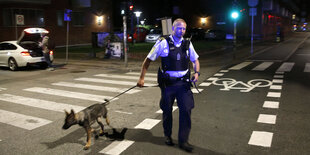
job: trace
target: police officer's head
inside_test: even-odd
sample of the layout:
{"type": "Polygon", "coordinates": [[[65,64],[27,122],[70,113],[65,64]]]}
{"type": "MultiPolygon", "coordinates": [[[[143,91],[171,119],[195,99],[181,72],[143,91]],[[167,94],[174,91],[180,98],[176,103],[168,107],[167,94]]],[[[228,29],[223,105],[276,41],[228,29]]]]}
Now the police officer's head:
{"type": "Polygon", "coordinates": [[[173,37],[181,38],[183,37],[186,31],[186,26],[187,26],[185,21],[183,19],[179,18],[175,20],[174,20],[173,24],[172,29],[173,32],[171,33],[175,36],[173,37]]]}

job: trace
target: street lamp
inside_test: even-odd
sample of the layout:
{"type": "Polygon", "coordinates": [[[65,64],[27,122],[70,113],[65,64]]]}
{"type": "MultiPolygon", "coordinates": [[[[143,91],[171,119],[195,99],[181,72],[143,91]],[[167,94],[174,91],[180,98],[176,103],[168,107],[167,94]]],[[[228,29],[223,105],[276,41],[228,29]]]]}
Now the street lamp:
{"type": "Polygon", "coordinates": [[[134,12],[137,18],[137,42],[139,38],[139,27],[138,29],[139,22],[139,18],[142,12],[138,11],[134,12]]]}
{"type": "Polygon", "coordinates": [[[208,19],[204,17],[200,19],[202,26],[205,26],[207,20],[208,19]]]}

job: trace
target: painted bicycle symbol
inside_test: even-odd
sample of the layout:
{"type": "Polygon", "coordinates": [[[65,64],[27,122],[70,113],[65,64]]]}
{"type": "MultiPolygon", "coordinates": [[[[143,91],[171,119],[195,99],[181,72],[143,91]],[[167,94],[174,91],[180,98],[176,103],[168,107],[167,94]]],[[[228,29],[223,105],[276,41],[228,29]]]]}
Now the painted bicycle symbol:
{"type": "Polygon", "coordinates": [[[223,78],[212,81],[214,82],[211,83],[218,86],[223,86],[225,87],[219,90],[228,91],[232,89],[237,89],[241,91],[239,92],[249,92],[255,88],[258,87],[267,87],[271,85],[272,83],[271,81],[263,79],[255,79],[251,80],[246,83],[242,82],[243,81],[238,81],[234,79],[230,78],[223,78]]]}

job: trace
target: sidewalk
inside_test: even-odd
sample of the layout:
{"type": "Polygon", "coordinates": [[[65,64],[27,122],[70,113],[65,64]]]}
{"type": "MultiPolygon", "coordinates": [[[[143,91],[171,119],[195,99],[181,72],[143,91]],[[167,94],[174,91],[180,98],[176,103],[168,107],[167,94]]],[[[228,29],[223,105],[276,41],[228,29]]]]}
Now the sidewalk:
{"type": "Polygon", "coordinates": [[[272,46],[268,48],[257,53],[249,58],[248,60],[253,61],[267,61],[282,62],[287,60],[307,39],[310,35],[310,33],[306,33],[302,32],[300,33],[295,33],[288,39],[283,42],[282,42],[275,46],[272,46]]]}
{"type": "MultiPolygon", "coordinates": [[[[275,55],[278,57],[280,55],[282,59],[288,58],[305,40],[309,36],[308,33],[294,33],[285,40],[286,41],[279,43],[271,42],[255,42],[254,45],[253,53],[251,53],[251,44],[239,44],[234,51],[232,47],[223,47],[219,49],[207,51],[197,51],[200,57],[199,60],[208,59],[207,62],[214,61],[218,64],[218,60],[213,60],[214,57],[222,57],[222,65],[226,66],[237,63],[246,59],[252,61],[279,61],[281,60],[276,60],[275,55]]],[[[70,54],[68,62],[63,58],[56,58],[54,62],[55,66],[71,66],[75,65],[80,66],[94,66],[103,67],[114,68],[118,70],[129,71],[140,71],[143,61],[148,53],[142,53],[139,55],[132,56],[129,52],[127,67],[125,64],[124,59],[106,59],[95,57],[97,58],[88,57],[86,56],[70,58],[70,54]]],[[[148,70],[156,72],[160,64],[160,60],[152,62],[148,70]]]]}

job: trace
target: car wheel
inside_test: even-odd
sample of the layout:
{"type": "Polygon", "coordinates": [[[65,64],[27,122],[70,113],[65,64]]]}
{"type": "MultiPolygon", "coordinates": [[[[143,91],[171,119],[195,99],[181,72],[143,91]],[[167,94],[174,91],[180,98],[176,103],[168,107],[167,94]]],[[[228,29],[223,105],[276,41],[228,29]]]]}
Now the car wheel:
{"type": "Polygon", "coordinates": [[[15,59],[14,58],[10,58],[8,61],[8,65],[10,70],[14,71],[18,70],[18,66],[15,59]]]}

